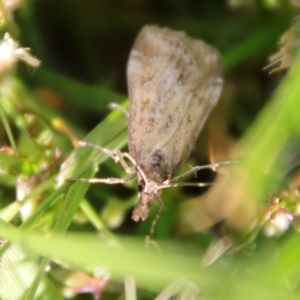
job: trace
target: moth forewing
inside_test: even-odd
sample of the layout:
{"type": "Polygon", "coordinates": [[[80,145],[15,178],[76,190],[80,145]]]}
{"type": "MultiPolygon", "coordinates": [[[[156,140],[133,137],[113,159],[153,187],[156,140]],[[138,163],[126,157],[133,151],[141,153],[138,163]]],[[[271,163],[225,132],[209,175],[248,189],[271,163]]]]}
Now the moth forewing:
{"type": "Polygon", "coordinates": [[[201,41],[190,38],[185,33],[155,26],[145,26],[139,34],[135,42],[129,58],[127,72],[129,97],[130,101],[129,122],[129,151],[149,180],[153,180],[158,184],[170,179],[185,161],[190,153],[199,134],[211,110],[218,101],[222,86],[220,57],[217,50],[201,41]]]}

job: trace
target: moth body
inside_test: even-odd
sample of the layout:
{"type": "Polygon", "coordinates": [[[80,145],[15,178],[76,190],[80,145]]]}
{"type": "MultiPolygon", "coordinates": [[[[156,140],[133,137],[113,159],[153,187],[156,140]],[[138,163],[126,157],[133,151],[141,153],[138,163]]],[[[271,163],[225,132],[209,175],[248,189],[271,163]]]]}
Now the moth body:
{"type": "Polygon", "coordinates": [[[212,109],[216,104],[220,95],[223,83],[219,51],[202,41],[190,38],[183,32],[155,26],[145,26],[139,34],[130,53],[127,70],[128,89],[130,102],[129,117],[129,154],[134,159],[139,183],[139,200],[133,212],[132,218],[136,221],[140,219],[144,220],[148,217],[151,201],[155,198],[159,198],[162,189],[179,169],[188,157],[202,128],[212,109]]]}

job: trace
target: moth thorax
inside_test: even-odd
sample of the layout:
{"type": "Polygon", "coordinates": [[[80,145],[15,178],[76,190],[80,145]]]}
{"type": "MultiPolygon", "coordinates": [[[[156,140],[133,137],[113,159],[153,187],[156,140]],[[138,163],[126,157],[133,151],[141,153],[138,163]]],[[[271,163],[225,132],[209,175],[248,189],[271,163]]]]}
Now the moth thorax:
{"type": "Polygon", "coordinates": [[[154,190],[156,185],[160,184],[164,181],[170,177],[170,163],[167,158],[167,156],[164,151],[158,150],[152,150],[152,149],[143,152],[139,157],[137,163],[141,169],[144,173],[148,180],[149,189],[153,189],[150,187],[154,185],[154,190]],[[150,182],[153,181],[153,183],[150,182]]]}

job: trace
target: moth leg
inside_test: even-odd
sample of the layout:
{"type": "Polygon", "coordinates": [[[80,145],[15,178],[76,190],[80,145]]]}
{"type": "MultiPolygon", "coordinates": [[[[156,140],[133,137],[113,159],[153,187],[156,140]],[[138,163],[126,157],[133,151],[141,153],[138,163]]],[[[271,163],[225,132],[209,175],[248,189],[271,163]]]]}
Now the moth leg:
{"type": "Polygon", "coordinates": [[[238,162],[236,161],[226,161],[224,162],[217,163],[201,166],[197,166],[192,168],[188,171],[174,178],[169,181],[170,184],[178,181],[187,176],[195,173],[200,170],[205,169],[212,169],[210,170],[216,171],[217,168],[222,166],[224,165],[228,165],[238,162]]]}
{"type": "Polygon", "coordinates": [[[120,162],[120,163],[126,172],[127,173],[135,173],[135,167],[133,166],[129,166],[124,159],[124,157],[125,157],[129,158],[131,162],[135,164],[135,161],[131,158],[129,154],[125,153],[120,152],[122,151],[116,150],[112,150],[84,141],[80,141],[79,140],[78,145],[82,147],[87,147],[97,149],[105,153],[113,159],[116,163],[120,162]]]}
{"type": "Polygon", "coordinates": [[[212,183],[203,183],[187,182],[173,182],[172,180],[172,182],[164,184],[161,184],[159,187],[163,189],[163,188],[174,187],[191,186],[203,187],[212,185],[212,183]]]}
{"type": "Polygon", "coordinates": [[[150,234],[146,236],[146,243],[147,245],[151,245],[155,247],[158,252],[162,252],[158,244],[153,238],[155,230],[155,225],[156,227],[157,222],[165,208],[164,204],[160,197],[155,198],[157,199],[160,207],[159,206],[159,210],[156,215],[153,221],[152,220],[151,228],[149,233],[150,234]]]}
{"type": "Polygon", "coordinates": [[[115,184],[123,184],[129,181],[135,177],[136,177],[136,173],[134,173],[124,178],[84,178],[72,179],[68,179],[68,181],[84,182],[93,183],[98,183],[115,184]]]}
{"type": "MultiPolygon", "coordinates": [[[[131,157],[128,153],[122,153],[121,151],[117,150],[113,151],[111,151],[112,157],[115,156],[115,162],[120,162],[120,163],[124,169],[126,173],[136,173],[135,166],[135,161],[131,157]],[[130,160],[134,165],[134,166],[129,166],[124,159],[124,157],[126,157],[130,159],[130,160]]],[[[109,149],[108,151],[110,151],[109,149]]]]}
{"type": "Polygon", "coordinates": [[[128,119],[129,117],[129,112],[123,107],[118,103],[113,102],[108,105],[110,109],[114,110],[117,109],[121,111],[128,119]]]}
{"type": "Polygon", "coordinates": [[[150,245],[154,247],[157,251],[157,252],[161,253],[162,252],[157,242],[151,237],[149,236],[151,235],[147,235],[146,238],[146,246],[149,246],[150,245]]]}
{"type": "Polygon", "coordinates": [[[158,200],[159,205],[159,209],[153,221],[152,220],[151,228],[149,233],[148,238],[150,241],[153,240],[154,233],[155,231],[155,227],[162,213],[165,209],[164,203],[163,202],[160,197],[155,198],[158,200]]]}

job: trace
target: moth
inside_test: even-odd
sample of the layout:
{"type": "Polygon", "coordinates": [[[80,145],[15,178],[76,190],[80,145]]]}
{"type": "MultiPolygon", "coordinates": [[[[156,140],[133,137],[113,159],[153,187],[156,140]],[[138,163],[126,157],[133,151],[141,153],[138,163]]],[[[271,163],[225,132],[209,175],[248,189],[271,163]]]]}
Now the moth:
{"type": "MultiPolygon", "coordinates": [[[[139,33],[130,52],[127,69],[127,76],[130,105],[129,112],[129,139],[128,143],[129,153],[109,150],[98,146],[97,147],[108,154],[121,164],[130,175],[126,178],[110,178],[104,179],[96,178],[79,181],[102,182],[113,184],[123,183],[137,176],[138,182],[139,199],[132,213],[132,219],[136,221],[148,219],[151,201],[158,199],[162,212],[163,206],[160,196],[163,189],[171,186],[188,185],[206,185],[199,183],[180,183],[179,179],[207,166],[196,167],[181,176],[173,178],[174,174],[178,171],[187,159],[193,148],[196,140],[211,111],[218,102],[223,84],[222,71],[219,52],[213,47],[200,40],[191,38],[182,31],[177,31],[152,25],[146,25],[139,33]],[[125,160],[130,160],[133,166],[129,166],[125,160]]],[[[80,146],[93,146],[86,142],[81,142],[80,146]]],[[[216,168],[219,164],[208,166],[216,168]]]]}

